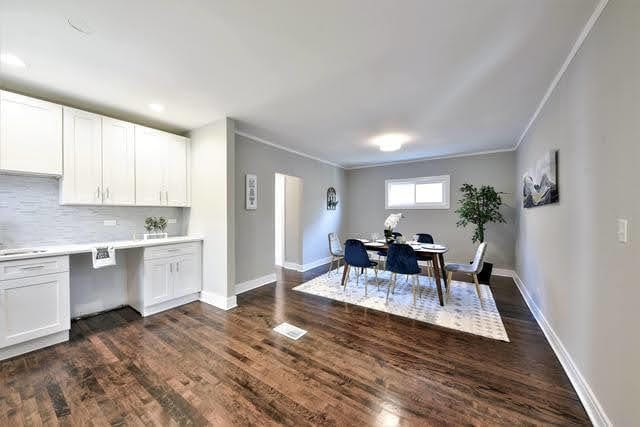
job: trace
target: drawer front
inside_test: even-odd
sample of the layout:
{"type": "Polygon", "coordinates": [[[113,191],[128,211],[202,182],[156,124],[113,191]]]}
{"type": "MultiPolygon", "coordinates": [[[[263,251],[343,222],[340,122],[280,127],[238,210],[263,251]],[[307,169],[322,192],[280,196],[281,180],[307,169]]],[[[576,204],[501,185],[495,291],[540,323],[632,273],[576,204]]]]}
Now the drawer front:
{"type": "Polygon", "coordinates": [[[56,257],[47,257],[19,260],[0,262],[0,280],[6,280],[38,276],[46,274],[65,272],[69,271],[69,261],[68,256],[60,256],[56,257]]]}
{"type": "Polygon", "coordinates": [[[144,253],[144,260],[168,257],[181,256],[191,254],[195,254],[200,251],[201,243],[199,242],[195,242],[191,243],[186,243],[166,245],[150,247],[145,248],[144,253]]]}

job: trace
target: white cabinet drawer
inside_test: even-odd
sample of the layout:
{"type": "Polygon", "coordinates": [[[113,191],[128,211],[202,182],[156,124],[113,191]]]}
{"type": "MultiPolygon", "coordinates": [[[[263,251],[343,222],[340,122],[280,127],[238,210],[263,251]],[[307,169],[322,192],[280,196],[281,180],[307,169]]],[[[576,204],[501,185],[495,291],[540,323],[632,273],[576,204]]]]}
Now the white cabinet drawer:
{"type": "Polygon", "coordinates": [[[144,253],[144,260],[160,258],[179,256],[198,253],[201,246],[200,242],[168,245],[157,246],[145,248],[144,253]]]}
{"type": "Polygon", "coordinates": [[[0,262],[0,281],[21,278],[38,276],[46,274],[65,272],[69,271],[69,261],[68,256],[59,256],[57,257],[46,257],[30,259],[19,260],[0,262]]]}

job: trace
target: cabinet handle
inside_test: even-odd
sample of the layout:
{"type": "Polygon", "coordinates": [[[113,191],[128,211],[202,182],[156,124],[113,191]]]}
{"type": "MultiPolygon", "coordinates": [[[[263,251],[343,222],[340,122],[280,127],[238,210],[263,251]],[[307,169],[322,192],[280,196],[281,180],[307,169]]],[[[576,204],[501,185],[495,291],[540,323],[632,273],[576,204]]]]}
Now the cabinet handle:
{"type": "Polygon", "coordinates": [[[165,191],[165,200],[167,203],[168,205],[168,199],[169,199],[168,195],[168,191],[165,191]]]}
{"type": "Polygon", "coordinates": [[[180,272],[180,262],[177,262],[176,265],[176,272],[180,272]]]}
{"type": "Polygon", "coordinates": [[[32,270],[41,269],[45,267],[44,265],[38,265],[34,266],[29,266],[21,267],[21,270],[32,270]]]}
{"type": "Polygon", "coordinates": [[[173,263],[170,263],[170,272],[173,273],[173,263]]]}
{"type": "Polygon", "coordinates": [[[99,199],[100,199],[101,194],[100,187],[101,186],[97,186],[96,194],[96,198],[99,199]]]}
{"type": "Polygon", "coordinates": [[[106,199],[110,199],[110,189],[111,188],[107,187],[106,192],[106,199]]]}
{"type": "Polygon", "coordinates": [[[162,203],[162,191],[159,191],[159,195],[160,203],[162,203]]]}

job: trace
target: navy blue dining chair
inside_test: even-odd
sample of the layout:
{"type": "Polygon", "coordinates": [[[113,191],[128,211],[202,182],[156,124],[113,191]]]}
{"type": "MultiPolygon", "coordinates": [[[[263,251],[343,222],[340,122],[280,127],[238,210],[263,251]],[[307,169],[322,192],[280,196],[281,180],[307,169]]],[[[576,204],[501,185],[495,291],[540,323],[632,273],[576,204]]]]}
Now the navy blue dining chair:
{"type": "MultiPolygon", "coordinates": [[[[434,276],[433,271],[433,256],[426,256],[423,260],[419,261],[419,265],[426,267],[427,275],[434,276]]],[[[425,233],[417,233],[417,242],[423,244],[434,244],[434,240],[431,234],[425,233]]]]}
{"type": "Polygon", "coordinates": [[[355,239],[349,239],[345,242],[344,251],[345,270],[343,274],[343,281],[342,285],[346,290],[346,285],[348,281],[349,274],[351,267],[356,267],[356,287],[358,283],[360,271],[364,270],[365,282],[365,297],[367,294],[368,282],[367,271],[369,268],[373,268],[375,272],[376,284],[379,286],[377,267],[378,263],[370,260],[366,249],[362,241],[355,239]]]}
{"type": "Polygon", "coordinates": [[[386,269],[392,273],[388,286],[386,300],[388,303],[389,291],[393,288],[394,291],[397,279],[397,274],[411,275],[413,281],[412,285],[413,295],[413,302],[416,303],[416,297],[419,286],[419,281],[418,274],[420,273],[420,269],[416,253],[410,245],[406,244],[391,244],[387,252],[386,269]]]}

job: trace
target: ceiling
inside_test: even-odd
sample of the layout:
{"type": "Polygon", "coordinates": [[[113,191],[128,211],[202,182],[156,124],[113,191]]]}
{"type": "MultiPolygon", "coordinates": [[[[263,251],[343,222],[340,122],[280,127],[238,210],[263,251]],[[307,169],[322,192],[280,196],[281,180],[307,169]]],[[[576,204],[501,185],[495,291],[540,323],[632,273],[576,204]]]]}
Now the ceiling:
{"type": "Polygon", "coordinates": [[[227,116],[238,120],[240,131],[346,167],[367,164],[513,148],[595,7],[598,0],[234,0],[219,1],[195,0],[98,1],[3,0],[0,12],[0,50],[18,55],[29,65],[19,70],[2,65],[0,86],[59,99],[105,113],[130,117],[182,133],[227,116]],[[413,140],[397,152],[383,153],[368,140],[379,133],[408,132],[413,140]],[[91,32],[89,36],[75,31],[67,24],[69,18],[91,32]],[[148,110],[149,102],[159,102],[167,106],[163,114],[148,110]]]}

